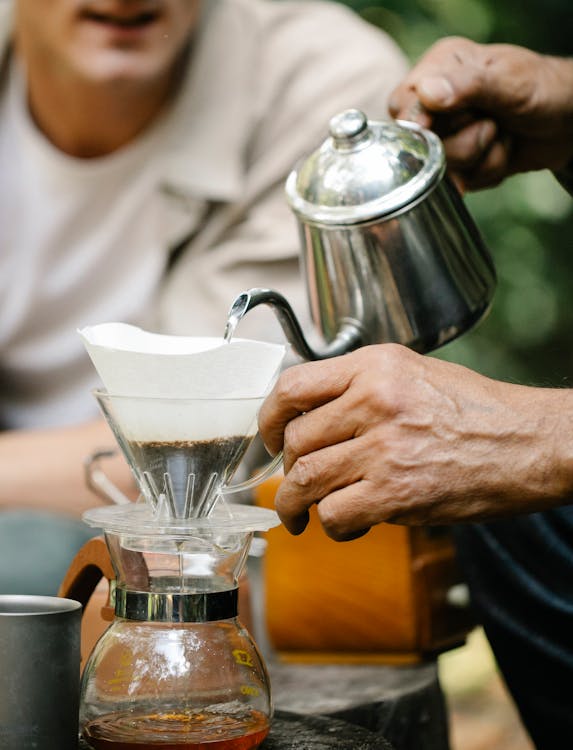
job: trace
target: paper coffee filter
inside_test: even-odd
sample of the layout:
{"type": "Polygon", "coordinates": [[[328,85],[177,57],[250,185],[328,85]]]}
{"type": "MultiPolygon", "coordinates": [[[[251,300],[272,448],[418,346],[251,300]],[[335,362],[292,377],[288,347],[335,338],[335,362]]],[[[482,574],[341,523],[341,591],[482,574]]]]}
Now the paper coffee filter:
{"type": "Polygon", "coordinates": [[[190,399],[262,397],[268,393],[278,375],[286,350],[284,345],[245,339],[234,339],[228,344],[223,338],[170,336],[147,332],[137,327],[121,323],[105,323],[78,330],[79,334],[107,392],[112,395],[151,398],[190,399]]]}

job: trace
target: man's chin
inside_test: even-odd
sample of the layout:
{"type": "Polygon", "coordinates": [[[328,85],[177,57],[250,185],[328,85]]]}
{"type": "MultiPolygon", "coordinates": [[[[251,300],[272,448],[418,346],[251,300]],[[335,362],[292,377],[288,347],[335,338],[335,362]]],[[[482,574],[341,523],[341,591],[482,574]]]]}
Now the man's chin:
{"type": "Polygon", "coordinates": [[[94,85],[115,87],[122,86],[133,86],[137,88],[148,85],[168,75],[169,65],[158,56],[145,52],[141,52],[118,50],[95,51],[91,54],[84,49],[80,57],[77,61],[76,70],[86,83],[90,82],[94,85]]]}

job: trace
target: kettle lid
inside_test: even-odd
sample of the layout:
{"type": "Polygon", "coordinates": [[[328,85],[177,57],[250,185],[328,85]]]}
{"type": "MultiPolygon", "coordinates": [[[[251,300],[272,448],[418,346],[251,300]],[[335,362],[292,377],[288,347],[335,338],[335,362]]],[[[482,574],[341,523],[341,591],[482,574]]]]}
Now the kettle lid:
{"type": "Polygon", "coordinates": [[[369,121],[364,113],[356,109],[349,109],[333,117],[329,124],[329,136],[321,146],[291,172],[286,183],[286,193],[290,206],[303,222],[327,225],[351,225],[391,216],[406,208],[430,190],[443,176],[445,169],[444,151],[440,139],[432,132],[407,121],[369,121]]]}

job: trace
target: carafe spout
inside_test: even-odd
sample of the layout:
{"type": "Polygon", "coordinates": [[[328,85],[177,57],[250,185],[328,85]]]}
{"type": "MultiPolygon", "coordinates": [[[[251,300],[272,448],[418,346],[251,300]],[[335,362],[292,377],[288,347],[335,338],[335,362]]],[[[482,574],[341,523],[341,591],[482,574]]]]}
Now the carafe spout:
{"type": "Polygon", "coordinates": [[[305,360],[320,360],[341,355],[362,346],[367,342],[361,327],[357,320],[344,320],[335,338],[319,351],[310,346],[306,339],[299,322],[288,300],[276,290],[260,288],[252,288],[238,295],[235,299],[229,311],[225,333],[225,339],[230,341],[238,324],[248,311],[259,305],[264,304],[272,308],[284,332],[287,339],[297,353],[305,360]]]}

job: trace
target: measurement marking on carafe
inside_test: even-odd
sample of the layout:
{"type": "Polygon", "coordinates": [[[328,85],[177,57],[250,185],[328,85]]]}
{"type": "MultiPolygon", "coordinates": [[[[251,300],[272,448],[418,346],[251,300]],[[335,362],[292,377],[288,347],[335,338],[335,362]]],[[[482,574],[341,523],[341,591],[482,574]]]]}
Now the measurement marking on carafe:
{"type": "Polygon", "coordinates": [[[232,652],[234,658],[237,664],[251,667],[254,666],[252,659],[252,655],[248,652],[244,650],[238,649],[234,649],[232,652]]]}

